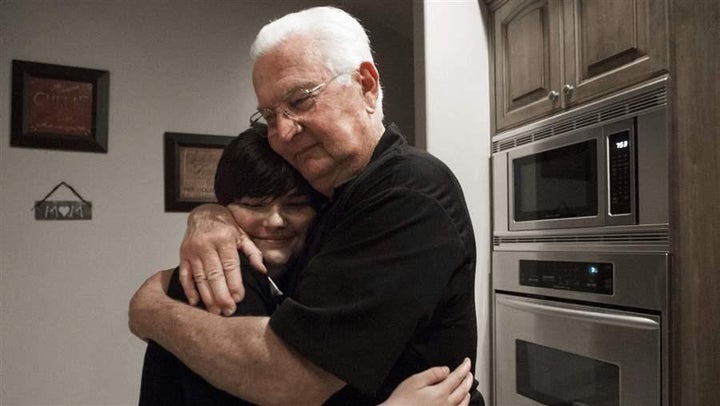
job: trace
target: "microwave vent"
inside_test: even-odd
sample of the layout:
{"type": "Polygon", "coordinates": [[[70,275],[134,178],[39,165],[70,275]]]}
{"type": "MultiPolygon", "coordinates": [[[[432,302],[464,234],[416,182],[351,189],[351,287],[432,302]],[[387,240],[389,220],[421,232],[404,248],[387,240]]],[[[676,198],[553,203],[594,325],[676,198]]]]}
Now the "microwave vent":
{"type": "Polygon", "coordinates": [[[540,126],[531,125],[528,131],[520,131],[516,136],[493,142],[492,151],[496,153],[536,141],[592,126],[605,124],[615,120],[651,111],[667,105],[667,90],[665,85],[654,87],[644,92],[638,93],[630,97],[624,96],[615,101],[607,100],[607,103],[595,103],[601,106],[590,109],[582,108],[576,112],[569,112],[562,118],[550,118],[548,123],[540,126]]]}
{"type": "Polygon", "coordinates": [[[553,129],[551,128],[548,128],[535,132],[533,138],[535,140],[539,140],[550,137],[553,135],[553,129]]]}
{"type": "Polygon", "coordinates": [[[669,238],[667,232],[660,232],[656,233],[640,233],[618,234],[578,234],[531,236],[520,236],[516,237],[496,236],[493,237],[493,245],[498,246],[504,244],[522,244],[533,243],[564,244],[581,245],[585,244],[618,245],[649,245],[668,244],[669,238]]]}

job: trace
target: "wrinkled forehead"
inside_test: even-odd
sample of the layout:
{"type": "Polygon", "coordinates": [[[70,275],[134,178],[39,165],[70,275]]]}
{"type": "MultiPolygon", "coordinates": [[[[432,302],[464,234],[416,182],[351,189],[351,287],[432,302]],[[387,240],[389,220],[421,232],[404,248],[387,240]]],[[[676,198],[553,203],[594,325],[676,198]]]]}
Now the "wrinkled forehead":
{"type": "Polygon", "coordinates": [[[329,71],[324,62],[324,58],[319,47],[314,44],[314,40],[306,36],[293,36],[279,43],[258,57],[253,67],[253,83],[258,101],[270,97],[279,97],[275,92],[288,92],[294,87],[317,83],[321,79],[328,75],[329,71]],[[273,94],[267,94],[271,89],[273,94]]]}

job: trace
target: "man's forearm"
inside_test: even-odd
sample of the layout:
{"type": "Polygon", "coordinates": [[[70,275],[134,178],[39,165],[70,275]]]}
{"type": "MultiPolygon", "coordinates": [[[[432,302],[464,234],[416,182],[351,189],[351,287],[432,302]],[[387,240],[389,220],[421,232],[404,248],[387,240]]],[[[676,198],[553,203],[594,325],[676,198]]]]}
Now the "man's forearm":
{"type": "Polygon", "coordinates": [[[221,317],[176,301],[164,295],[149,294],[137,303],[131,302],[131,326],[135,334],[152,339],[174,354],[185,364],[213,385],[234,395],[255,403],[270,404],[319,404],[343,386],[343,382],[309,362],[287,347],[274,333],[269,326],[267,317],[221,317]]]}
{"type": "MultiPolygon", "coordinates": [[[[140,330],[149,338],[157,342],[166,349],[174,354],[186,365],[213,385],[232,394],[254,402],[260,400],[254,398],[255,393],[250,391],[254,377],[248,374],[243,362],[256,358],[256,364],[263,358],[259,356],[260,349],[248,348],[260,344],[268,321],[264,318],[249,317],[225,319],[202,310],[188,306],[176,301],[163,301],[142,316],[144,329],[140,330]]],[[[274,382],[270,379],[264,379],[263,385],[255,385],[255,392],[262,398],[262,386],[271,387],[274,382]]],[[[253,375],[262,377],[264,368],[259,365],[253,370],[253,375]]]]}

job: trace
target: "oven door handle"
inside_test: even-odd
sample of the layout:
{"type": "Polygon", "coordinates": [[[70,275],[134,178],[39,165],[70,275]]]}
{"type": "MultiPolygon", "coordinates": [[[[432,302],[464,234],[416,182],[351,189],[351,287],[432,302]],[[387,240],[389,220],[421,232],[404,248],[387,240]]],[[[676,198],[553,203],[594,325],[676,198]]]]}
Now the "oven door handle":
{"type": "Polygon", "coordinates": [[[557,317],[571,318],[583,321],[606,324],[645,330],[659,330],[659,322],[645,317],[616,314],[612,314],[600,312],[566,308],[522,301],[505,297],[497,296],[496,300],[498,304],[502,304],[520,310],[544,314],[557,317]]]}

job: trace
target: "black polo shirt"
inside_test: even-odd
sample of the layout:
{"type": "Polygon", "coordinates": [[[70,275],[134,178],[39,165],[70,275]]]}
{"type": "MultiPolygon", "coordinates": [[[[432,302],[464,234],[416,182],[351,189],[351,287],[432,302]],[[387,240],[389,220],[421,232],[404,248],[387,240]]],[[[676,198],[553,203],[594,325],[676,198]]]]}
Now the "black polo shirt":
{"type": "MultiPolygon", "coordinates": [[[[208,406],[253,405],[214,387],[190,369],[171,353],[167,351],[157,343],[150,341],[146,351],[142,373],[139,406],[150,406],[169,405],[176,406],[208,406]]],[[[239,303],[233,316],[268,316],[277,308],[278,298],[272,294],[266,276],[253,269],[244,258],[241,266],[243,282],[246,294],[244,299],[239,303]]],[[[168,296],[181,301],[188,302],[179,280],[177,268],[173,273],[168,290],[168,296]]]]}
{"type": "MultiPolygon", "coordinates": [[[[373,396],[377,402],[385,399],[402,380],[429,367],[443,365],[455,368],[465,356],[475,360],[477,335],[474,300],[475,244],[471,222],[460,185],[449,169],[440,161],[427,153],[409,146],[392,124],[386,130],[365,170],[355,178],[336,190],[334,196],[311,233],[286,299],[271,316],[271,328],[289,345],[318,366],[342,379],[351,385],[335,396],[353,398],[348,392],[373,396]]],[[[482,404],[482,396],[476,391],[477,381],[472,390],[472,404],[482,404]]]]}

